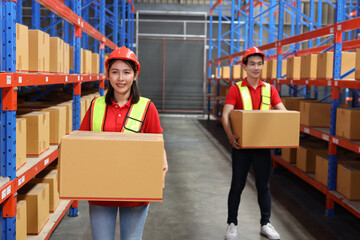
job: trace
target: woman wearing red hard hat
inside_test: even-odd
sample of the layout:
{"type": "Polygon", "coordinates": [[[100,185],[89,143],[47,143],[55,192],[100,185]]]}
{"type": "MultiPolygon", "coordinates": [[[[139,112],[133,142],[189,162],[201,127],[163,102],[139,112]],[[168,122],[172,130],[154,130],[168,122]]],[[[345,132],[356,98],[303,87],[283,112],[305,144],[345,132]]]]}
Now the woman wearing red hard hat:
{"type": "MultiPolygon", "coordinates": [[[[134,52],[124,46],[114,50],[106,61],[106,74],[110,84],[106,96],[94,99],[82,122],[79,130],[88,131],[130,132],[141,133],[154,133],[159,134],[163,132],[156,107],[151,100],[140,96],[139,90],[137,86],[137,81],[140,71],[140,65],[134,52]]],[[[89,207],[92,235],[94,240],[113,240],[115,235],[115,229],[117,214],[119,210],[120,220],[120,232],[122,240],[141,240],[144,226],[149,208],[149,202],[125,202],[103,201],[89,201],[89,207]]],[[[167,160],[165,150],[164,153],[163,181],[165,182],[165,177],[168,170],[167,160]]]]}
{"type": "Polygon", "coordinates": [[[233,109],[254,110],[270,110],[271,107],[278,110],[286,110],[275,87],[267,83],[264,83],[260,78],[264,62],[265,55],[262,51],[255,47],[251,47],[245,51],[242,61],[244,68],[247,73],[247,78],[231,86],[228,92],[222,114],[222,123],[232,148],[232,179],[231,186],[228,198],[228,212],[227,227],[225,239],[236,239],[237,235],[237,218],[241,195],[245,186],[247,175],[251,165],[253,166],[258,197],[258,202],[261,214],[260,225],[260,233],[270,239],[280,239],[280,235],[270,223],[271,205],[271,198],[269,186],[270,173],[272,168],[272,162],[270,149],[241,149],[237,141],[238,137],[232,131],[230,120],[230,113],[233,109]]]}

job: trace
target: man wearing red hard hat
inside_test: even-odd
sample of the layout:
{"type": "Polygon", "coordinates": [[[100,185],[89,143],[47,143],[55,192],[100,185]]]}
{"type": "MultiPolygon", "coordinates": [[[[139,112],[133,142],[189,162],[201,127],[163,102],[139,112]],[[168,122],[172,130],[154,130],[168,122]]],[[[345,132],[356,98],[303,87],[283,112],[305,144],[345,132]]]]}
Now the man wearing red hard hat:
{"type": "Polygon", "coordinates": [[[272,162],[270,149],[240,149],[238,142],[238,137],[232,131],[230,120],[230,113],[233,109],[244,110],[270,110],[271,108],[279,110],[286,110],[275,87],[267,83],[263,82],[260,78],[264,62],[265,55],[262,51],[255,47],[251,47],[245,51],[242,62],[244,68],[247,73],[247,78],[231,86],[228,92],[222,114],[222,123],[232,148],[232,179],[231,186],[228,198],[228,212],[227,227],[225,239],[236,239],[237,235],[237,217],[241,194],[245,186],[247,175],[251,165],[253,166],[258,197],[258,202],[261,214],[260,225],[261,223],[260,233],[270,239],[280,239],[280,235],[270,223],[271,205],[271,198],[269,186],[270,173],[272,168],[272,162]]]}

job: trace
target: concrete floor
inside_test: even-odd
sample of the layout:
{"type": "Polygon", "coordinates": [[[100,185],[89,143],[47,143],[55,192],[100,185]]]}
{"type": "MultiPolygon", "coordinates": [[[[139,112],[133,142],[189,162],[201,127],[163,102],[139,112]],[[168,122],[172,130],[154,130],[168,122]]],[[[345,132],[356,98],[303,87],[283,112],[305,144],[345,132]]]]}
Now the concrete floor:
{"type": "MultiPolygon", "coordinates": [[[[223,129],[213,121],[207,121],[198,117],[167,116],[161,116],[161,122],[164,129],[165,146],[167,151],[170,171],[167,177],[163,203],[152,203],[144,230],[143,240],[206,240],[223,239],[226,226],[227,210],[227,199],[231,178],[231,164],[230,149],[223,129]]],[[[291,240],[330,239],[358,239],[360,235],[360,220],[337,205],[334,217],[329,218],[325,216],[325,196],[287,171],[280,167],[277,174],[273,175],[271,181],[272,203],[272,215],[271,222],[276,228],[280,234],[282,239],[291,240]]],[[[239,234],[238,239],[258,240],[267,239],[259,235],[259,211],[256,192],[253,177],[249,174],[247,185],[244,191],[239,211],[239,234]]],[[[53,240],[74,239],[83,240],[91,239],[91,234],[88,211],[88,205],[87,201],[81,201],[79,208],[80,216],[71,218],[66,215],[49,239],[53,240]]],[[[117,230],[115,239],[119,239],[119,228],[117,230]]]]}

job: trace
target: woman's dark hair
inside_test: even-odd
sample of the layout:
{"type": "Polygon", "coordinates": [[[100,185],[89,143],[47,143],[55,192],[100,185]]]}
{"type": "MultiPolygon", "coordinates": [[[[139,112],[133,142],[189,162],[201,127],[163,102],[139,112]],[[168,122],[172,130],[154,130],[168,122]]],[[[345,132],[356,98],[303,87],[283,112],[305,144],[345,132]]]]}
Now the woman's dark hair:
{"type": "Polygon", "coordinates": [[[244,59],[244,65],[247,65],[248,63],[248,61],[249,57],[256,56],[260,56],[262,59],[262,64],[264,64],[264,56],[262,54],[258,53],[253,53],[255,54],[252,54],[248,56],[244,59]]]}
{"type": "MultiPolygon", "coordinates": [[[[134,81],[132,85],[130,90],[131,104],[137,104],[140,98],[140,92],[137,85],[136,81],[134,81]]],[[[134,72],[134,75],[135,77],[137,73],[137,69],[135,64],[133,61],[120,59],[113,59],[109,61],[108,64],[107,76],[109,76],[109,72],[112,65],[118,60],[120,60],[124,62],[131,67],[134,72]]],[[[111,105],[112,103],[112,101],[110,100],[114,99],[114,88],[109,83],[109,88],[107,92],[105,97],[105,101],[107,105],[111,105]]]]}

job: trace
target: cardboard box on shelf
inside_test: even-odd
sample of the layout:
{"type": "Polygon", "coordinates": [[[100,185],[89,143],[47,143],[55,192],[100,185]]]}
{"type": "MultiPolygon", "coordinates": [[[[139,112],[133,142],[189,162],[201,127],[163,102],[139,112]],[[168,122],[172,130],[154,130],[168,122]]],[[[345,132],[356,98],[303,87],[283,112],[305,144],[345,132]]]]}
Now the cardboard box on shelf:
{"type": "Polygon", "coordinates": [[[66,135],[66,107],[64,106],[55,106],[51,107],[45,108],[38,110],[40,111],[49,112],[50,120],[50,144],[52,145],[56,145],[60,144],[61,138],[66,135]]]}
{"type": "Polygon", "coordinates": [[[26,125],[26,119],[24,118],[17,118],[16,121],[16,170],[17,170],[26,163],[26,130],[27,132],[26,125]]]}
{"type": "Polygon", "coordinates": [[[315,79],[316,79],[317,75],[317,59],[318,55],[316,54],[311,54],[307,55],[301,56],[301,66],[300,79],[306,80],[315,79]]]}
{"type": "Polygon", "coordinates": [[[282,102],[287,110],[301,111],[300,110],[300,104],[302,101],[313,102],[319,102],[315,99],[308,99],[301,97],[281,97],[282,102]]]}
{"type": "Polygon", "coordinates": [[[24,25],[16,23],[16,71],[21,72],[28,72],[29,68],[29,38],[28,27],[24,25]]]}
{"type": "Polygon", "coordinates": [[[241,77],[240,75],[241,80],[244,80],[247,76],[247,72],[245,70],[243,65],[241,65],[241,77]]]}
{"type": "Polygon", "coordinates": [[[360,80],[360,48],[357,48],[356,51],[355,69],[355,78],[356,80],[360,80]]]}
{"type": "Polygon", "coordinates": [[[230,66],[225,66],[223,67],[222,68],[222,78],[230,78],[230,66]]]}
{"type": "Polygon", "coordinates": [[[360,114],[360,110],[359,108],[355,109],[339,108],[337,109],[336,126],[336,134],[337,136],[345,138],[349,140],[359,140],[360,138],[360,127],[359,122],[360,114]]]}
{"type": "Polygon", "coordinates": [[[313,127],[329,127],[330,125],[331,104],[329,103],[323,103],[313,102],[303,101],[301,102],[300,103],[300,123],[306,126],[313,127]]]}
{"type": "Polygon", "coordinates": [[[61,199],[101,200],[118,201],[162,201],[163,178],[162,173],[164,157],[164,147],[163,136],[160,134],[145,134],[141,133],[137,134],[126,133],[73,131],[70,135],[63,137],[59,157],[59,191],[61,199]]]}
{"type": "MultiPolygon", "coordinates": [[[[318,58],[317,65],[322,67],[317,68],[317,79],[325,79],[327,80],[332,79],[333,75],[333,69],[334,53],[332,52],[327,52],[323,53],[319,53],[318,58]]],[[[353,68],[355,67],[356,53],[346,52],[342,52],[342,54],[341,75],[347,72],[353,68]]],[[[355,73],[353,73],[349,75],[344,79],[354,79],[355,77],[355,73]]]]}
{"type": "Polygon", "coordinates": [[[352,200],[360,200],[360,187],[359,189],[360,181],[360,164],[356,165],[350,164],[340,164],[338,165],[337,174],[337,190],[340,194],[344,195],[347,199],[352,200]]]}
{"type": "Polygon", "coordinates": [[[100,70],[99,67],[99,63],[100,59],[99,58],[99,54],[97,53],[92,53],[92,62],[91,60],[92,64],[91,73],[94,74],[99,74],[100,70]]]}
{"type": "Polygon", "coordinates": [[[44,183],[40,183],[35,185],[31,184],[28,184],[20,189],[18,197],[18,200],[25,200],[27,207],[27,234],[33,235],[37,235],[41,231],[43,227],[49,219],[49,184],[44,183]]]}
{"type": "Polygon", "coordinates": [[[285,161],[291,164],[294,163],[296,163],[297,152],[297,148],[282,148],[281,153],[281,158],[285,161]]]}
{"type": "MultiPolygon", "coordinates": [[[[228,86],[224,85],[220,85],[219,88],[219,96],[226,96],[228,91],[228,86]]],[[[217,87],[216,83],[213,87],[213,95],[216,96],[217,96],[217,87]]]]}
{"type": "Polygon", "coordinates": [[[66,107],[66,134],[68,134],[72,131],[73,125],[73,120],[72,122],[73,114],[73,103],[71,102],[62,102],[64,103],[59,103],[58,106],[62,106],[66,107]]]}
{"type": "Polygon", "coordinates": [[[326,147],[318,146],[300,146],[297,151],[296,167],[305,172],[309,173],[313,173],[315,172],[316,160],[316,156],[319,155],[323,155],[327,154],[328,150],[326,147]]]}
{"type": "Polygon", "coordinates": [[[18,110],[18,118],[26,118],[26,155],[29,157],[37,157],[49,148],[50,123],[50,117],[48,112],[41,112],[37,111],[33,112],[29,112],[29,110],[18,110]]]}
{"type": "MultiPolygon", "coordinates": [[[[317,155],[316,158],[315,178],[315,179],[324,185],[327,186],[328,180],[328,165],[329,167],[328,159],[328,155],[317,155]]],[[[360,164],[360,159],[357,160],[346,157],[339,155],[337,161],[338,159],[338,165],[341,164],[360,164]]]]}
{"type": "Polygon", "coordinates": [[[261,76],[260,76],[262,80],[268,79],[267,78],[267,71],[268,61],[264,61],[263,68],[262,69],[261,76]]]}
{"type": "MultiPolygon", "coordinates": [[[[221,117],[223,109],[224,105],[223,104],[219,104],[219,114],[221,117]]],[[[216,104],[213,104],[212,107],[212,114],[215,115],[216,115],[216,104]]]]}
{"type": "Polygon", "coordinates": [[[68,74],[69,74],[70,66],[70,49],[69,44],[64,42],[64,58],[63,56],[64,61],[63,66],[64,66],[63,73],[68,74]]]}
{"type": "Polygon", "coordinates": [[[64,69],[64,41],[58,37],[50,37],[50,47],[51,51],[50,58],[50,72],[53,73],[62,73],[64,69]]]}
{"type": "Polygon", "coordinates": [[[16,240],[26,240],[27,238],[27,208],[26,201],[22,200],[21,200],[17,202],[16,222],[16,240]]]}
{"type": "Polygon", "coordinates": [[[238,142],[242,148],[267,148],[282,147],[286,148],[297,147],[299,146],[299,123],[300,119],[299,112],[291,111],[269,110],[270,111],[252,110],[233,110],[230,115],[232,130],[239,138],[238,142]]]}
{"type": "Polygon", "coordinates": [[[298,57],[287,58],[287,76],[286,78],[290,80],[299,80],[300,78],[301,60],[301,59],[302,58],[298,57]]]}
{"type": "Polygon", "coordinates": [[[50,170],[52,171],[48,171],[42,172],[33,179],[32,178],[31,183],[35,184],[40,183],[44,183],[49,184],[49,212],[55,212],[56,209],[60,201],[58,190],[58,183],[57,170],[50,170]]]}
{"type": "Polygon", "coordinates": [[[241,65],[233,65],[232,68],[232,77],[236,79],[240,79],[241,75],[241,65]]]}
{"type": "Polygon", "coordinates": [[[82,53],[82,60],[81,60],[83,64],[82,65],[82,73],[85,74],[91,74],[92,72],[92,52],[89,50],[83,50],[82,53]]]}
{"type": "Polygon", "coordinates": [[[267,67],[267,78],[272,79],[276,78],[277,66],[277,60],[269,60],[271,61],[266,61],[268,62],[267,67]]]}
{"type": "Polygon", "coordinates": [[[49,72],[50,70],[50,35],[40,30],[29,29],[29,71],[32,72],[49,72]]]}

